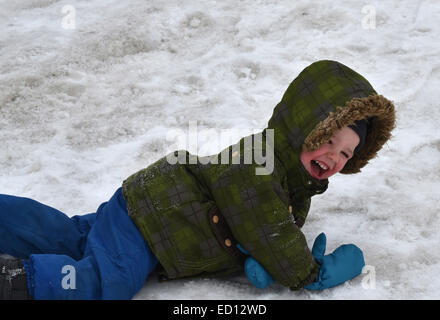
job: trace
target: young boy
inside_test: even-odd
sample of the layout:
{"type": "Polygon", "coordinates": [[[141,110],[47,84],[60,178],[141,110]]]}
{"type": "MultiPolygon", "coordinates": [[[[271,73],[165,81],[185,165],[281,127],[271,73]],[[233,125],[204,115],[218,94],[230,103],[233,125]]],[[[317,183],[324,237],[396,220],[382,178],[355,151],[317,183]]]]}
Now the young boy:
{"type": "Polygon", "coordinates": [[[354,245],[342,246],[325,257],[325,237],[322,233],[317,239],[311,252],[300,229],[305,222],[312,196],[327,190],[329,177],[338,172],[346,174],[356,173],[372,159],[390,137],[395,122],[394,105],[375,91],[366,79],[349,68],[335,61],[318,61],[304,69],[288,88],[261,135],[262,143],[249,145],[245,142],[258,135],[247,136],[215,156],[195,157],[186,152],[174,152],[127,178],[110,200],[101,204],[96,212],[70,218],[57,210],[30,199],[1,195],[0,201],[0,252],[12,255],[15,259],[0,258],[0,294],[3,299],[24,298],[47,299],[130,299],[140,290],[151,271],[157,270],[162,280],[225,275],[244,270],[249,278],[257,287],[264,287],[274,280],[289,288],[323,289],[339,284],[359,274],[363,264],[362,252],[354,245]],[[266,155],[267,162],[272,154],[273,166],[266,174],[255,174],[263,166],[255,160],[247,161],[249,153],[266,155]],[[176,156],[180,162],[168,161],[176,156]],[[229,162],[222,161],[227,153],[229,162]]]}

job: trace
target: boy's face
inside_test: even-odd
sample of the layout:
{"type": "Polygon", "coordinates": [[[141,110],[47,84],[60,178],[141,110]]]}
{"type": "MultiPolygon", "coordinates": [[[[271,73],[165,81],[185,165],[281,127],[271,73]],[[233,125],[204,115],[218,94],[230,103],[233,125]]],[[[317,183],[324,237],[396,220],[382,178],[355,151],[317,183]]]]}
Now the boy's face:
{"type": "Polygon", "coordinates": [[[302,164],[312,177],[322,180],[322,179],[326,179],[342,170],[344,166],[353,155],[355,149],[361,140],[354,130],[348,127],[344,127],[336,132],[330,139],[330,140],[315,151],[308,152],[302,151],[300,157],[302,164]]]}

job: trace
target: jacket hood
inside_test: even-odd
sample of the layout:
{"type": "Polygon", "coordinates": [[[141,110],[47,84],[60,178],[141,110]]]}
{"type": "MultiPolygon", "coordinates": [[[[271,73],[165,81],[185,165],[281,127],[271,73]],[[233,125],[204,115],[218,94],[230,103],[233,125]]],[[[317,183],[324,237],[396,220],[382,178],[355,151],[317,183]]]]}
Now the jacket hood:
{"type": "MultiPolygon", "coordinates": [[[[369,123],[364,146],[347,163],[341,172],[347,174],[357,173],[373,158],[391,136],[391,132],[395,125],[395,113],[393,103],[377,93],[369,82],[362,76],[348,67],[338,62],[329,60],[322,60],[314,63],[305,68],[291,83],[284,94],[281,101],[277,104],[269,121],[267,129],[274,129],[274,154],[280,160],[287,171],[288,176],[292,174],[298,174],[298,168],[302,167],[300,174],[305,175],[299,156],[302,150],[312,151],[317,149],[329,139],[335,131],[349,125],[354,124],[354,121],[369,118],[369,123]]],[[[308,181],[317,180],[307,174],[308,181]]],[[[314,183],[325,184],[325,180],[314,183]]]]}

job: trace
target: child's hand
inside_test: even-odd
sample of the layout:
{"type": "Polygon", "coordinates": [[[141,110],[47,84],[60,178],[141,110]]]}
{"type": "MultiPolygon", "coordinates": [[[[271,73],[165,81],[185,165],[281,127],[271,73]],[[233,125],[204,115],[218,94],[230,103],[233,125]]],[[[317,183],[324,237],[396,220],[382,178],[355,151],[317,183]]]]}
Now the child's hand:
{"type": "MultiPolygon", "coordinates": [[[[272,276],[265,270],[261,264],[256,261],[253,257],[249,256],[245,262],[245,272],[248,279],[254,286],[260,289],[263,289],[270,285],[274,280],[272,276]]],[[[239,244],[237,244],[237,248],[242,252],[247,255],[249,255],[247,251],[239,244]]]]}
{"type": "Polygon", "coordinates": [[[316,260],[320,265],[320,269],[318,277],[315,282],[304,287],[305,288],[311,290],[322,290],[336,286],[359,275],[365,265],[363,254],[359,248],[353,244],[349,244],[340,246],[332,253],[328,255],[324,255],[326,248],[326,237],[324,233],[321,233],[316,239],[312,249],[312,253],[316,260]]]}

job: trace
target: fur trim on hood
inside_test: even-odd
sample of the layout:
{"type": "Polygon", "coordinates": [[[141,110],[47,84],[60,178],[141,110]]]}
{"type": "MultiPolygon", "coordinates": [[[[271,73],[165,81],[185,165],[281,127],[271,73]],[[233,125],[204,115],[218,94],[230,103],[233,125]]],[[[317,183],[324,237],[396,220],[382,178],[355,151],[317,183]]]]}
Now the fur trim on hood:
{"type": "MultiPolygon", "coordinates": [[[[295,176],[303,172],[299,157],[302,150],[313,151],[329,140],[335,131],[349,125],[353,124],[355,120],[369,119],[365,144],[346,164],[340,173],[350,174],[359,172],[378,152],[390,137],[395,124],[395,109],[392,102],[376,92],[367,79],[352,69],[336,61],[322,60],[313,63],[304,69],[291,83],[275,108],[272,116],[269,120],[268,129],[273,129],[275,134],[274,148],[275,154],[280,160],[288,173],[288,179],[294,182],[295,176]]],[[[311,176],[306,180],[313,180],[311,176]]]]}
{"type": "Polygon", "coordinates": [[[304,150],[311,151],[318,149],[321,145],[328,141],[331,136],[338,130],[346,126],[351,125],[357,120],[365,119],[369,119],[367,135],[365,141],[365,145],[349,160],[340,173],[347,174],[358,173],[370,160],[374,158],[382,147],[391,137],[391,132],[395,126],[395,109],[393,103],[381,95],[374,94],[363,98],[354,98],[346,103],[344,107],[337,107],[337,112],[330,112],[329,116],[318,124],[305,140],[303,147],[304,150]]]}

